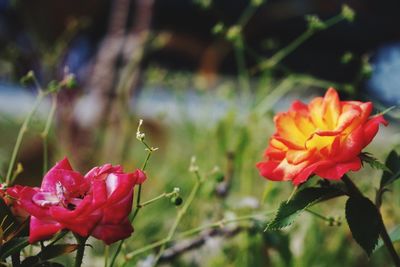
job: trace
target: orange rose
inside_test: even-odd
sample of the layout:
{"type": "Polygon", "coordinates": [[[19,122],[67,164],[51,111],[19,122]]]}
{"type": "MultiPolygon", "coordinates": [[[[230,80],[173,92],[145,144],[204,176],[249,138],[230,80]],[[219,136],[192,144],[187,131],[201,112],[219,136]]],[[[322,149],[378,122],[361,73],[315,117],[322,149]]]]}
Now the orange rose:
{"type": "Polygon", "coordinates": [[[346,101],[340,101],[335,89],[329,88],[324,98],[318,97],[314,99],[307,105],[299,101],[294,102],[288,112],[278,113],[274,119],[277,130],[275,134],[270,138],[269,145],[265,152],[265,160],[257,164],[260,174],[268,179],[276,181],[286,181],[290,180],[296,185],[303,183],[313,174],[328,179],[339,179],[348,171],[358,171],[361,167],[361,161],[359,156],[363,148],[369,144],[377,133],[380,123],[387,125],[387,121],[380,115],[369,118],[372,108],[372,102],[346,101]]]}

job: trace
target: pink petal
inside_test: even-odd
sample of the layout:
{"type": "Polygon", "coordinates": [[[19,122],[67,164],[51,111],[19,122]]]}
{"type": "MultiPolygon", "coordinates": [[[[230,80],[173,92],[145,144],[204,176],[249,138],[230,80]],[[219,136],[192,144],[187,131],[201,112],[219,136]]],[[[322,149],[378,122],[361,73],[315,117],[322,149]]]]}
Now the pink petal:
{"type": "Polygon", "coordinates": [[[92,236],[98,239],[102,240],[108,245],[120,240],[127,238],[132,234],[133,230],[133,229],[128,219],[125,220],[125,221],[121,223],[116,225],[110,224],[101,224],[96,227],[92,232],[92,236]]]}
{"type": "Polygon", "coordinates": [[[38,241],[45,240],[50,238],[55,234],[61,230],[62,230],[62,226],[58,222],[51,220],[42,220],[32,216],[30,220],[30,226],[29,243],[34,243],[38,241]]]}

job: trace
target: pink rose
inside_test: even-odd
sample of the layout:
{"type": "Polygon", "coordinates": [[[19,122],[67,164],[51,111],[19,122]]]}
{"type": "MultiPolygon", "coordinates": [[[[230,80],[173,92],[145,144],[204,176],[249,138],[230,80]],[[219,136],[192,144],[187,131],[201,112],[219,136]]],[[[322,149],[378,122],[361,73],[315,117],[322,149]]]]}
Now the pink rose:
{"type": "Polygon", "coordinates": [[[110,244],[122,239],[128,238],[133,231],[133,229],[128,217],[132,209],[133,195],[133,191],[134,185],[143,183],[146,178],[145,174],[141,170],[137,170],[133,173],[124,173],[121,166],[113,166],[110,164],[106,164],[102,166],[94,168],[85,175],[85,178],[96,188],[97,192],[93,192],[96,197],[100,201],[104,201],[104,204],[101,209],[101,219],[93,230],[91,235],[96,238],[102,240],[107,244],[110,244]]]}
{"type": "Polygon", "coordinates": [[[132,207],[133,189],[134,185],[143,182],[145,178],[144,173],[138,170],[133,173],[123,173],[122,168],[118,166],[114,167],[109,164],[95,168],[84,177],[73,169],[66,158],[55,165],[44,177],[40,188],[34,187],[14,187],[6,192],[17,200],[17,204],[31,214],[29,243],[50,238],[62,229],[67,229],[81,236],[86,237],[90,235],[102,240],[108,244],[130,236],[133,230],[128,220],[128,216],[132,207]],[[122,211],[113,210],[112,216],[109,209],[121,209],[122,211]]]}

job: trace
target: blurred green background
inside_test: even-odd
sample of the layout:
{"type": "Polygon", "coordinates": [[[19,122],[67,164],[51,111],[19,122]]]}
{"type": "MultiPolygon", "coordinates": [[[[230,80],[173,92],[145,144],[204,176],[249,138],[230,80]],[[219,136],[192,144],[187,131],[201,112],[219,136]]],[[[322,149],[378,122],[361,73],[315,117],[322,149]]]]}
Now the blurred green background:
{"type": "MultiPolygon", "coordinates": [[[[141,166],[147,154],[142,144],[135,139],[139,118],[144,120],[143,131],[149,144],[157,148],[147,166],[148,179],[143,186],[142,202],[178,187],[185,203],[196,178],[189,170],[191,156],[196,156],[199,171],[205,181],[178,227],[172,242],[167,245],[160,265],[170,266],[392,266],[385,248],[380,248],[369,259],[352,238],[344,217],[344,199],[333,200],[312,208],[313,212],[344,222],[334,227],[310,213],[303,213],[287,231],[263,232],[272,212],[292,193],[293,186],[288,183],[275,183],[261,178],[254,164],[261,160],[269,138],[274,132],[273,117],[276,112],[286,110],[295,98],[307,102],[313,97],[322,95],[329,86],[337,88],[342,98],[374,102],[377,112],[400,103],[400,37],[395,26],[399,24],[398,2],[387,0],[376,3],[372,1],[247,1],[185,0],[19,1],[0,0],[0,176],[5,176],[20,125],[32,107],[36,96],[36,86],[22,86],[18,81],[31,69],[44,89],[72,73],[77,81],[73,89],[62,88],[56,95],[57,107],[48,138],[50,166],[67,155],[76,170],[86,172],[93,166],[108,162],[122,165],[129,171],[141,166]],[[184,236],[178,233],[223,220],[233,220],[251,214],[253,218],[224,224],[184,236]],[[352,21],[348,10],[341,7],[347,3],[356,14],[352,21]],[[179,252],[179,248],[189,243],[194,246],[179,252]]],[[[134,223],[135,233],[126,241],[121,254],[125,255],[166,237],[179,209],[166,198],[142,209],[134,223]]],[[[43,172],[43,140],[41,136],[53,101],[48,96],[35,114],[23,141],[17,160],[25,168],[15,181],[20,184],[39,185],[43,172]]],[[[399,145],[398,109],[385,114],[391,125],[382,129],[367,150],[383,162],[389,151],[399,145]]],[[[399,184],[394,184],[390,193],[386,194],[382,211],[389,230],[399,222],[399,184]]],[[[363,170],[350,176],[372,198],[379,183],[380,171],[365,166],[363,170]]],[[[94,247],[89,248],[83,263],[87,266],[103,266],[104,246],[94,240],[90,240],[94,247]]],[[[122,256],[117,259],[117,266],[149,266],[158,249],[139,254],[128,261],[122,256]]],[[[58,261],[73,263],[68,256],[58,261]]]]}

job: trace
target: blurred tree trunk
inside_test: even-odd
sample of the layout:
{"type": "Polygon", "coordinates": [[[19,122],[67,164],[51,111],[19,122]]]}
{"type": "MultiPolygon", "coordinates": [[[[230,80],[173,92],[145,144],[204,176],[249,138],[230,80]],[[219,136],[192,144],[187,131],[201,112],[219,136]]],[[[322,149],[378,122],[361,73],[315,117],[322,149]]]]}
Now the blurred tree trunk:
{"type": "Polygon", "coordinates": [[[83,169],[90,164],[99,160],[105,160],[116,161],[112,157],[120,153],[121,145],[116,145],[112,142],[119,142],[124,139],[121,133],[123,116],[129,116],[129,103],[132,93],[139,83],[141,74],[140,65],[152,18],[152,12],[153,0],[138,0],[133,3],[129,0],[113,0],[107,33],[95,56],[91,72],[88,76],[88,80],[84,86],[86,94],[73,103],[68,103],[59,114],[60,118],[59,133],[60,139],[68,154],[72,154],[76,165],[79,169],[83,169]],[[127,30],[129,13],[134,9],[132,28],[127,30]],[[100,151],[105,141],[107,143],[104,147],[106,157],[102,157],[100,151]],[[112,133],[111,143],[109,137],[112,133]],[[113,130],[108,129],[111,125],[113,130]]]}

